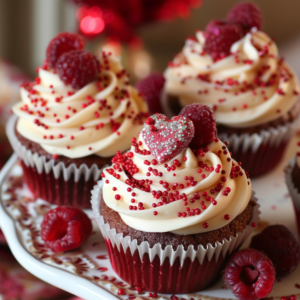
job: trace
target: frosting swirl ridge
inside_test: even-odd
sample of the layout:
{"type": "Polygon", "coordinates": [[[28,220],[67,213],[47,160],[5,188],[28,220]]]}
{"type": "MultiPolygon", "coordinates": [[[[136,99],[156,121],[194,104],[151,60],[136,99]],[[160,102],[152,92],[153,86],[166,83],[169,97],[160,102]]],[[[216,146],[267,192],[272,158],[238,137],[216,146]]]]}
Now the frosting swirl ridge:
{"type": "Polygon", "coordinates": [[[147,116],[147,106],[136,89],[129,85],[128,76],[121,64],[119,59],[103,52],[100,58],[100,69],[97,81],[93,82],[78,90],[74,90],[62,82],[57,74],[43,68],[39,68],[39,74],[34,83],[24,85],[21,89],[21,101],[13,107],[13,112],[18,116],[17,131],[25,137],[41,145],[44,150],[51,154],[63,155],[70,158],[77,158],[94,154],[104,157],[113,156],[118,150],[122,152],[130,148],[130,137],[137,136],[143,125],[144,117],[147,116]]]}
{"type": "Polygon", "coordinates": [[[213,108],[217,122],[230,127],[250,127],[272,121],[288,113],[296,103],[300,89],[297,77],[286,63],[278,57],[278,50],[276,44],[263,32],[253,30],[231,46],[231,55],[215,62],[212,60],[211,56],[204,52],[205,37],[204,32],[198,31],[195,38],[188,38],[183,49],[170,64],[164,74],[166,81],[165,88],[166,94],[178,97],[182,107],[196,102],[208,105],[213,108]]]}
{"type": "Polygon", "coordinates": [[[132,146],[131,151],[123,155],[119,154],[113,160],[114,165],[104,169],[103,192],[103,198],[107,206],[118,212],[125,223],[135,229],[150,232],[172,232],[179,235],[194,234],[218,229],[226,225],[237,216],[244,211],[250,200],[252,191],[250,182],[245,173],[237,163],[231,159],[228,149],[221,141],[217,139],[209,144],[206,148],[198,150],[197,155],[188,147],[166,163],[158,163],[143,140],[141,133],[138,142],[140,151],[135,152],[136,148],[132,146]]]}

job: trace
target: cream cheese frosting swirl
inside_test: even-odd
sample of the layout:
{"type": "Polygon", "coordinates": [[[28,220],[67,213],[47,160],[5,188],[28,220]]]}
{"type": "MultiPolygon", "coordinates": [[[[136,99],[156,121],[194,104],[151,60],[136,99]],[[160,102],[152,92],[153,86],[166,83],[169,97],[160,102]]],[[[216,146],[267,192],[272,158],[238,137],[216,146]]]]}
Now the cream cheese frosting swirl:
{"type": "Polygon", "coordinates": [[[165,89],[166,94],[178,97],[181,107],[195,102],[205,104],[213,108],[217,122],[230,127],[251,127],[272,121],[288,113],[296,103],[300,89],[297,77],[286,63],[278,57],[278,50],[275,43],[264,32],[253,30],[231,46],[231,55],[215,62],[204,51],[205,36],[204,32],[198,31],[195,38],[191,38],[187,40],[183,49],[170,64],[164,74],[166,80],[165,89]]]}
{"type": "Polygon", "coordinates": [[[218,229],[226,225],[246,209],[252,194],[251,183],[245,173],[237,163],[233,161],[227,148],[218,138],[196,154],[188,147],[166,163],[159,164],[148,148],[140,133],[138,142],[131,150],[123,155],[119,154],[113,161],[114,165],[103,170],[103,198],[107,206],[119,213],[123,221],[129,226],[135,229],[148,232],[172,232],[179,235],[194,234],[218,229]],[[131,169],[134,173],[131,178],[129,174],[131,169]],[[140,151],[136,151],[138,143],[140,151]]]}
{"type": "Polygon", "coordinates": [[[132,136],[137,136],[142,129],[144,120],[147,115],[147,106],[136,89],[129,85],[128,75],[122,66],[119,58],[114,57],[109,53],[103,52],[100,57],[101,68],[97,80],[78,90],[74,90],[62,82],[57,74],[47,69],[39,68],[39,74],[34,83],[25,85],[21,89],[21,101],[13,107],[13,112],[18,116],[17,131],[26,138],[38,144],[50,154],[61,155],[71,158],[84,157],[93,154],[104,157],[113,156],[119,149],[122,153],[130,148],[130,140],[132,136]]]}

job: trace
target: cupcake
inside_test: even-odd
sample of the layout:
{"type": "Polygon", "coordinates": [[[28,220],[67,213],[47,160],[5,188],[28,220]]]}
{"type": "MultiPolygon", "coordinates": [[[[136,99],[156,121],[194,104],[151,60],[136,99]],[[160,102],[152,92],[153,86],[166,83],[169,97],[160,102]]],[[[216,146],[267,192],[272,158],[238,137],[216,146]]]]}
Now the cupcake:
{"type": "Polygon", "coordinates": [[[21,101],[12,107],[14,115],[10,119],[7,125],[7,134],[14,150],[19,156],[24,175],[24,180],[36,198],[41,198],[54,204],[85,208],[90,208],[90,190],[99,179],[103,167],[111,162],[111,157],[119,150],[123,152],[130,148],[130,137],[138,135],[142,128],[147,112],[147,106],[136,90],[129,83],[128,75],[121,64],[119,58],[114,57],[109,53],[102,52],[98,59],[91,53],[83,50],[84,42],[78,35],[67,33],[61,33],[52,40],[47,49],[47,60],[43,66],[38,69],[38,76],[33,83],[24,83],[21,87],[21,101]]]}
{"type": "Polygon", "coordinates": [[[199,104],[190,108],[190,112],[197,110],[198,114],[194,115],[190,119],[186,116],[189,112],[173,117],[170,121],[164,114],[156,114],[148,118],[138,139],[133,138],[130,151],[123,154],[119,152],[112,160],[113,166],[104,168],[101,180],[92,192],[92,206],[95,217],[105,240],[112,267],[119,276],[130,284],[148,291],[173,294],[190,293],[204,289],[214,283],[219,277],[228,259],[244,242],[252,231],[258,219],[258,206],[254,200],[250,181],[241,167],[233,160],[225,144],[216,137],[216,129],[212,112],[208,107],[199,104]],[[212,131],[200,133],[203,127],[212,131]],[[199,144],[203,140],[207,145],[199,144]],[[206,126],[209,120],[211,126],[206,126]],[[195,145],[199,148],[189,148],[195,145]]]}
{"type": "Polygon", "coordinates": [[[240,161],[251,177],[262,175],[273,169],[281,159],[284,151],[294,132],[300,109],[299,98],[299,83],[297,77],[285,61],[278,56],[278,50],[274,41],[266,34],[260,30],[262,21],[261,13],[258,7],[251,3],[242,3],[233,8],[229,13],[226,21],[211,21],[206,28],[205,32],[197,31],[195,37],[188,38],[183,49],[169,65],[164,74],[166,81],[162,102],[168,115],[174,115],[184,106],[193,103],[202,103],[213,108],[218,126],[219,137],[223,141],[229,141],[229,149],[236,160],[240,161]]]}
{"type": "MultiPolygon", "coordinates": [[[[288,189],[289,192],[294,206],[299,236],[300,236],[300,152],[297,152],[296,156],[290,160],[290,161],[285,169],[285,178],[288,189]]],[[[298,143],[298,148],[300,145],[300,143],[298,143]]]]}

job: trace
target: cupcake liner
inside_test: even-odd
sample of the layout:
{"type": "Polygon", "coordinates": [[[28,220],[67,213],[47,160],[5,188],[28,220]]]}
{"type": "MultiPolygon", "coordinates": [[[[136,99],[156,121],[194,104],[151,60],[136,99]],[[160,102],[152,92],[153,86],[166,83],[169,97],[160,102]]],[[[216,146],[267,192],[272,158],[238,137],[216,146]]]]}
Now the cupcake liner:
{"type": "Polygon", "coordinates": [[[300,237],[300,192],[298,192],[298,190],[295,186],[292,180],[292,172],[294,167],[296,163],[296,156],[289,161],[289,162],[286,168],[285,169],[285,179],[287,187],[294,205],[295,213],[297,222],[297,226],[299,235],[300,237]]]}
{"type": "Polygon", "coordinates": [[[230,143],[228,147],[231,153],[232,151],[232,156],[236,161],[241,162],[244,169],[248,172],[250,177],[256,177],[264,174],[270,171],[278,165],[290,140],[295,132],[298,124],[298,120],[295,120],[294,122],[279,126],[275,128],[273,127],[263,130],[259,133],[250,134],[246,133],[240,135],[234,134],[229,135],[224,133],[219,134],[218,137],[224,142],[226,141],[230,143]]]}
{"type": "MultiPolygon", "coordinates": [[[[122,233],[117,234],[114,228],[110,228],[109,224],[105,223],[103,218],[100,214],[100,199],[102,191],[102,182],[98,182],[92,192],[92,207],[96,220],[105,240],[113,269],[124,280],[133,286],[137,286],[149,291],[164,293],[189,293],[198,291],[214,283],[219,277],[228,259],[245,241],[254,229],[251,225],[247,225],[242,232],[237,233],[236,236],[232,236],[229,240],[223,239],[222,243],[216,241],[215,245],[208,244],[206,248],[200,244],[196,250],[190,245],[186,251],[183,246],[179,246],[174,251],[171,245],[162,249],[161,244],[155,244],[151,249],[148,242],[142,242],[139,246],[136,240],[132,240],[129,236],[123,237],[122,233]]],[[[258,204],[254,207],[252,220],[248,223],[258,222],[260,213],[258,204]]],[[[257,201],[253,194],[252,200],[257,201]]]]}
{"type": "Polygon", "coordinates": [[[73,163],[67,166],[62,162],[56,163],[55,159],[47,160],[46,156],[40,155],[38,153],[34,153],[19,142],[14,132],[15,124],[17,120],[17,116],[11,116],[6,127],[6,132],[9,140],[14,150],[20,159],[24,175],[24,180],[27,185],[36,198],[40,198],[56,205],[69,205],[81,208],[90,208],[90,191],[100,178],[102,171],[106,166],[100,168],[94,163],[90,168],[86,164],[82,164],[78,167],[73,163]]]}

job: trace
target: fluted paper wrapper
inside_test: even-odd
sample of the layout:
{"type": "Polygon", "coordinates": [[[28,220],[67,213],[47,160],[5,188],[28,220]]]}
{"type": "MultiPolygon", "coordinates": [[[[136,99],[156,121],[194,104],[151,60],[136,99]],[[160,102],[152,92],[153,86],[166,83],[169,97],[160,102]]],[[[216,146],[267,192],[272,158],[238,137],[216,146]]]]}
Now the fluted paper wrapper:
{"type": "Polygon", "coordinates": [[[226,141],[230,143],[228,147],[233,157],[237,161],[242,163],[243,169],[249,173],[250,178],[256,177],[264,174],[275,168],[281,160],[288,144],[295,132],[298,124],[298,119],[293,122],[283,125],[262,130],[259,134],[257,133],[252,134],[246,133],[238,135],[239,134],[232,134],[230,135],[222,133],[217,136],[224,142],[226,141]]]}
{"type": "Polygon", "coordinates": [[[294,205],[294,206],[296,217],[298,228],[298,232],[300,237],[300,194],[297,188],[294,184],[292,180],[292,172],[297,162],[297,160],[295,156],[294,158],[290,160],[286,168],[285,169],[285,179],[287,187],[294,205]]]}
{"type": "Polygon", "coordinates": [[[73,163],[67,166],[62,162],[56,163],[55,159],[47,160],[46,156],[41,155],[33,152],[20,143],[15,134],[15,125],[17,120],[17,116],[11,116],[6,127],[6,132],[9,140],[14,150],[20,159],[24,175],[24,180],[34,195],[53,204],[60,205],[69,205],[81,208],[90,208],[90,192],[94,185],[100,178],[100,176],[104,167],[100,168],[95,164],[89,167],[86,164],[82,164],[78,167],[73,163]]]}
{"type": "MultiPolygon", "coordinates": [[[[168,293],[189,293],[201,290],[215,282],[220,276],[225,264],[230,256],[241,247],[252,232],[254,228],[250,225],[246,226],[243,231],[233,236],[228,240],[224,239],[221,243],[216,241],[215,245],[209,244],[205,247],[199,245],[197,251],[190,245],[186,251],[183,246],[179,246],[174,251],[171,245],[162,249],[161,244],[155,244],[151,249],[148,242],[142,242],[139,246],[136,240],[132,240],[129,236],[123,237],[122,233],[117,234],[115,229],[106,224],[103,218],[100,214],[100,204],[102,189],[102,182],[98,182],[92,192],[92,207],[94,215],[106,242],[112,265],[118,275],[133,286],[139,286],[146,290],[155,292],[168,293]],[[164,278],[173,278],[173,282],[162,284],[164,278]],[[180,284],[175,284],[180,277],[182,281],[180,284]],[[173,276],[177,276],[175,280],[173,276]]],[[[258,222],[260,213],[258,203],[253,210],[253,216],[250,224],[258,222]]],[[[252,200],[257,201],[253,194],[252,200]]]]}

